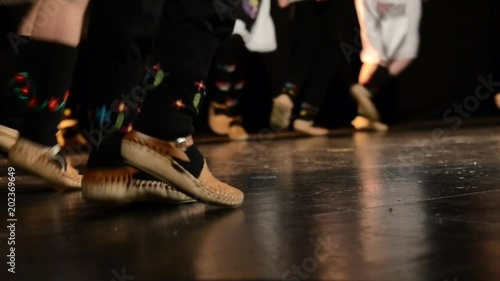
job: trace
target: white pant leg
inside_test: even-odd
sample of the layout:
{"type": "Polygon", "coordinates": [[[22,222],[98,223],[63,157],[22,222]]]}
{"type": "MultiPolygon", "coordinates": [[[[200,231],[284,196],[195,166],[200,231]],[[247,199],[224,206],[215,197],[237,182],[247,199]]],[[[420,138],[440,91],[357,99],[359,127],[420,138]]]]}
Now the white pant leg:
{"type": "Polygon", "coordinates": [[[355,6],[360,26],[360,34],[362,45],[362,49],[360,57],[363,63],[372,63],[376,64],[386,59],[384,53],[379,22],[380,22],[380,16],[376,10],[376,1],[372,0],[355,0],[355,6]]]}
{"type": "Polygon", "coordinates": [[[363,48],[361,55],[362,62],[367,63],[380,63],[380,61],[384,61],[400,59],[411,59],[417,57],[419,42],[419,29],[421,14],[421,0],[355,0],[356,8],[361,29],[361,37],[363,48]]]}
{"type": "Polygon", "coordinates": [[[419,34],[422,9],[422,5],[421,0],[407,0],[406,8],[407,12],[407,30],[406,35],[400,47],[396,50],[391,59],[395,60],[408,59],[414,59],[417,57],[420,43],[420,32],[419,34]]]}

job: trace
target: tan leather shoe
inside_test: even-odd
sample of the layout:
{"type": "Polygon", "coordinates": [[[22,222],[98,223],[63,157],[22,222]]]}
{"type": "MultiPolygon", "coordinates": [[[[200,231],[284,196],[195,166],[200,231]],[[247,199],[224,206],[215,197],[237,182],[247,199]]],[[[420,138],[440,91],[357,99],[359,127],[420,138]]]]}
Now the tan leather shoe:
{"type": "Polygon", "coordinates": [[[82,192],[83,198],[87,201],[100,201],[118,203],[141,202],[146,202],[155,201],[176,204],[196,202],[194,199],[177,190],[169,184],[160,181],[146,180],[142,180],[135,177],[140,171],[132,167],[120,167],[122,168],[91,170],[87,171],[83,176],[82,185],[82,192]]]}
{"type": "Polygon", "coordinates": [[[500,93],[497,93],[495,97],[495,102],[498,109],[500,109],[500,93]]]}
{"type": "Polygon", "coordinates": [[[321,127],[317,127],[313,126],[314,121],[308,121],[300,119],[296,119],[293,124],[294,130],[298,131],[311,136],[324,136],[328,135],[329,131],[328,129],[321,127]]]}
{"type": "Polygon", "coordinates": [[[8,127],[0,125],[0,150],[6,152],[8,152],[10,149],[15,143],[19,136],[19,132],[18,131],[8,127]]]}
{"type": "Polygon", "coordinates": [[[225,114],[216,114],[216,110],[218,109],[227,110],[227,106],[215,103],[211,103],[209,107],[209,125],[212,131],[217,134],[222,135],[227,135],[228,133],[230,123],[233,119],[225,114]]]}
{"type": "Polygon", "coordinates": [[[388,125],[385,124],[377,121],[372,121],[365,117],[361,116],[357,116],[351,123],[356,130],[365,131],[371,131],[384,132],[388,130],[389,129],[388,125]]]}
{"type": "Polygon", "coordinates": [[[233,125],[229,127],[228,135],[230,140],[235,141],[245,141],[249,139],[249,136],[245,129],[241,125],[237,124],[239,125],[233,125]]]}
{"type": "Polygon", "coordinates": [[[175,159],[189,162],[190,160],[185,152],[193,143],[191,136],[184,138],[180,138],[175,142],[169,142],[154,138],[136,131],[131,131],[126,136],[122,142],[121,153],[127,163],[159,179],[159,180],[173,184],[178,190],[194,198],[204,202],[219,205],[235,207],[241,205],[244,199],[244,194],[239,190],[218,180],[212,175],[205,161],[200,177],[196,178],[181,166],[175,159]]]}
{"type": "Polygon", "coordinates": [[[81,187],[81,183],[82,177],[74,167],[72,166],[68,157],[64,157],[58,154],[60,150],[59,146],[51,147],[43,146],[23,138],[19,138],[9,151],[9,161],[12,165],[23,169],[46,180],[55,185],[55,187],[67,190],[79,190],[81,187]]]}

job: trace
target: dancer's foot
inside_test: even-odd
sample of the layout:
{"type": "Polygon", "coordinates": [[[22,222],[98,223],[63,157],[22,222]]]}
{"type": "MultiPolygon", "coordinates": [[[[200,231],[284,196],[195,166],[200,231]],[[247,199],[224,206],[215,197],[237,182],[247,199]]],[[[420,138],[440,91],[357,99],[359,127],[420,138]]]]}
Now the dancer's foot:
{"type": "Polygon", "coordinates": [[[293,123],[293,127],[296,131],[312,136],[324,136],[328,135],[329,131],[328,129],[321,127],[314,126],[314,122],[300,119],[296,119],[293,123]]]}
{"type": "Polygon", "coordinates": [[[248,134],[242,125],[242,122],[241,117],[234,117],[231,122],[229,128],[228,135],[230,140],[235,141],[245,141],[249,139],[249,135],[248,134]]]}
{"type": "Polygon", "coordinates": [[[279,129],[285,129],[290,126],[290,122],[292,111],[294,105],[292,100],[289,95],[281,94],[273,100],[273,106],[271,114],[271,124],[275,127],[279,129]]]}
{"type": "Polygon", "coordinates": [[[175,189],[171,185],[158,180],[157,179],[126,164],[121,154],[121,143],[125,135],[119,131],[109,135],[100,142],[92,139],[92,142],[98,144],[94,146],[90,154],[87,169],[82,180],[82,193],[84,201],[102,203],[123,204],[135,202],[145,202],[150,201],[168,203],[183,203],[194,202],[195,200],[175,189]]]}
{"type": "Polygon", "coordinates": [[[0,125],[0,151],[7,153],[17,140],[19,136],[19,132],[18,131],[8,127],[0,125]]]}
{"type": "Polygon", "coordinates": [[[380,121],[380,115],[375,105],[372,100],[372,94],[364,85],[356,84],[351,87],[350,92],[352,96],[356,101],[358,106],[358,114],[367,118],[372,121],[380,121]]]}
{"type": "Polygon", "coordinates": [[[134,130],[127,134],[122,143],[121,152],[126,162],[151,175],[164,182],[171,183],[182,192],[201,201],[214,204],[235,207],[241,205],[244,199],[244,195],[240,190],[221,182],[214,177],[211,173],[202,154],[197,150],[191,137],[179,138],[175,141],[167,141],[151,137],[134,130]]]}
{"type": "Polygon", "coordinates": [[[15,143],[8,152],[9,156],[9,162],[13,165],[23,169],[48,181],[53,184],[58,188],[69,190],[76,190],[81,188],[81,183],[82,177],[75,168],[71,165],[69,158],[62,153],[60,147],[57,145],[51,148],[52,147],[43,146],[21,137],[15,143]]]}
{"type": "Polygon", "coordinates": [[[209,107],[209,125],[212,131],[220,135],[227,135],[229,131],[230,124],[233,119],[227,115],[228,106],[216,103],[211,103],[209,107]]]}
{"type": "Polygon", "coordinates": [[[245,141],[249,139],[249,136],[245,129],[239,123],[238,125],[234,125],[230,126],[228,134],[230,140],[235,141],[245,141]]]}
{"type": "Polygon", "coordinates": [[[157,180],[129,166],[115,168],[106,168],[94,169],[87,171],[83,177],[82,184],[82,195],[85,201],[98,202],[115,203],[120,204],[134,202],[151,202],[151,201],[175,204],[188,203],[197,202],[194,199],[177,190],[169,184],[157,180]]]}
{"type": "Polygon", "coordinates": [[[386,124],[376,121],[372,121],[367,118],[363,116],[358,116],[350,123],[353,125],[356,130],[365,131],[374,131],[383,132],[388,130],[388,126],[386,124]]]}

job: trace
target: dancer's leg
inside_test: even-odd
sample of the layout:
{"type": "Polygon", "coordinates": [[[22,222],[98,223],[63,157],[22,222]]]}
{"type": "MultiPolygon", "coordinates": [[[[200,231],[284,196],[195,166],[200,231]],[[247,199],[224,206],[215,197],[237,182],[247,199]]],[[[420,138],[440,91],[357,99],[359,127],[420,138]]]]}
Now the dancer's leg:
{"type": "Polygon", "coordinates": [[[18,63],[18,53],[23,49],[31,33],[35,14],[36,16],[37,4],[33,4],[26,0],[26,4],[21,4],[10,6],[0,6],[0,83],[0,152],[6,156],[8,151],[16,141],[19,135],[18,131],[22,122],[22,114],[24,107],[24,103],[15,96],[15,93],[8,89],[10,81],[17,71],[18,63]]]}
{"type": "Polygon", "coordinates": [[[240,35],[232,35],[222,43],[215,56],[214,63],[215,80],[214,83],[214,99],[209,108],[209,127],[216,133],[222,135],[227,135],[229,130],[229,126],[232,120],[229,113],[229,106],[234,104],[229,103],[230,99],[233,99],[234,79],[234,75],[238,67],[238,60],[243,50],[244,52],[244,42],[240,35]]]}
{"type": "Polygon", "coordinates": [[[421,13],[421,5],[420,1],[413,1],[403,4],[391,4],[392,6],[385,7],[373,5],[370,1],[356,0],[356,6],[361,28],[361,36],[363,47],[361,58],[364,64],[361,70],[359,80],[359,84],[354,85],[351,89],[351,93],[358,103],[359,115],[366,117],[369,121],[378,122],[380,118],[379,112],[372,100],[373,97],[390,78],[399,75],[412,61],[417,56],[419,43],[419,29],[421,13]]]}
{"type": "Polygon", "coordinates": [[[338,65],[336,47],[339,46],[335,36],[336,30],[336,7],[333,2],[327,1],[314,4],[316,8],[313,16],[318,18],[317,30],[321,35],[318,40],[319,49],[315,52],[314,63],[312,67],[308,87],[304,89],[304,99],[300,107],[299,115],[293,124],[295,130],[314,136],[322,136],[328,134],[328,129],[314,125],[316,118],[323,103],[335,72],[338,65]]]}
{"type": "Polygon", "coordinates": [[[238,206],[244,201],[241,191],[222,183],[212,176],[202,155],[193,144],[192,135],[194,131],[193,122],[205,94],[204,80],[207,78],[210,65],[220,40],[228,36],[233,31],[234,17],[226,13],[222,22],[211,1],[199,0],[166,1],[159,36],[159,44],[154,57],[155,62],[160,65],[162,73],[168,73],[154,91],[147,96],[135,126],[135,130],[129,133],[122,143],[122,154],[129,163],[162,180],[173,184],[182,191],[200,200],[221,205],[238,206]]]}
{"type": "Polygon", "coordinates": [[[233,76],[233,81],[232,91],[227,103],[228,107],[228,115],[231,119],[229,126],[228,135],[230,140],[237,141],[242,141],[246,140],[250,137],[243,126],[243,118],[241,114],[241,106],[240,102],[245,88],[248,74],[248,64],[249,54],[242,44],[241,49],[242,49],[237,60],[238,62],[238,66],[233,76]]]}
{"type": "Polygon", "coordinates": [[[60,149],[57,145],[56,133],[58,124],[61,119],[67,97],[77,53],[83,19],[88,0],[74,0],[70,1],[50,0],[41,0],[39,9],[36,15],[31,39],[20,55],[20,71],[15,78],[13,89],[21,100],[25,100],[28,111],[24,117],[20,132],[20,138],[9,151],[9,159],[13,164],[26,169],[50,181],[59,186],[69,188],[79,188],[81,184],[81,176],[65,161],[65,157],[60,155],[60,149]]]}
{"type": "Polygon", "coordinates": [[[151,55],[157,22],[161,14],[162,0],[132,0],[124,2],[120,0],[98,0],[91,5],[91,18],[87,41],[82,50],[86,53],[86,61],[81,67],[92,70],[86,75],[77,77],[77,85],[85,85],[84,91],[88,93],[91,112],[91,128],[82,132],[90,141],[91,151],[87,169],[82,182],[82,190],[84,199],[92,201],[112,201],[122,203],[131,201],[158,200],[175,203],[193,202],[194,200],[180,192],[171,186],[125,164],[120,153],[121,141],[130,129],[148,89],[154,88],[156,78],[160,78],[157,68],[147,68],[146,73],[154,79],[140,79],[140,70],[146,56],[151,55]],[[119,4],[121,13],[116,13],[116,8],[119,4]]]}
{"type": "Polygon", "coordinates": [[[292,111],[294,106],[294,102],[298,93],[309,77],[313,64],[314,57],[319,48],[318,42],[320,37],[319,24],[316,14],[316,4],[311,1],[302,1],[294,4],[296,10],[296,14],[293,23],[297,43],[291,60],[290,69],[287,80],[282,87],[280,91],[273,101],[273,107],[270,118],[270,122],[274,129],[281,130],[288,128],[292,117],[292,111]]]}

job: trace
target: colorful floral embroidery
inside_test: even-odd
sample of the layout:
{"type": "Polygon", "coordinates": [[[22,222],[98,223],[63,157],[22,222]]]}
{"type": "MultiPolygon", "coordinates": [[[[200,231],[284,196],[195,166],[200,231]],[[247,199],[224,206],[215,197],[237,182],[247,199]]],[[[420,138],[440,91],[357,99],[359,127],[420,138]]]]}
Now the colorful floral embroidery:
{"type": "Polygon", "coordinates": [[[106,123],[111,121],[111,110],[107,110],[106,108],[107,107],[103,105],[96,110],[95,114],[95,118],[96,120],[101,126],[105,124],[106,123]]]}
{"type": "Polygon", "coordinates": [[[121,128],[120,131],[122,133],[127,133],[131,131],[132,131],[133,127],[132,128],[132,123],[128,123],[130,124],[126,127],[121,128]]]}
{"type": "Polygon", "coordinates": [[[29,108],[36,111],[40,111],[46,108],[48,111],[55,112],[61,110],[66,106],[67,100],[69,97],[69,91],[66,91],[62,101],[58,98],[52,97],[47,100],[40,101],[36,95],[36,88],[32,86],[32,84],[29,78],[29,74],[26,72],[21,72],[16,75],[14,84],[14,91],[21,100],[26,100],[29,108]]]}
{"type": "Polygon", "coordinates": [[[281,91],[281,94],[285,94],[291,96],[289,97],[294,97],[296,96],[297,86],[295,84],[288,82],[286,82],[281,91]]]}
{"type": "Polygon", "coordinates": [[[312,104],[306,103],[305,102],[301,104],[301,109],[299,113],[300,117],[305,118],[315,118],[319,112],[319,108],[311,105],[312,104]]]}
{"type": "Polygon", "coordinates": [[[246,83],[246,81],[242,80],[244,81],[238,81],[236,84],[235,82],[234,89],[235,90],[239,91],[243,89],[246,83]]]}
{"type": "Polygon", "coordinates": [[[195,94],[193,102],[193,105],[196,106],[194,107],[198,109],[199,104],[200,106],[201,99],[201,95],[202,94],[199,93],[195,94]]]}
{"type": "Polygon", "coordinates": [[[307,116],[308,112],[308,111],[311,107],[310,104],[306,103],[302,103],[301,105],[301,109],[299,114],[302,118],[303,117],[307,116]]]}
{"type": "Polygon", "coordinates": [[[216,81],[215,84],[218,90],[223,91],[225,92],[230,90],[231,86],[231,83],[223,81],[216,81]]]}
{"type": "Polygon", "coordinates": [[[119,130],[122,126],[127,112],[128,114],[128,110],[129,110],[124,101],[121,101],[114,109],[114,111],[118,113],[117,119],[115,123],[114,129],[117,130],[119,130]]]}
{"type": "Polygon", "coordinates": [[[173,107],[177,109],[175,110],[179,110],[178,111],[182,109],[185,109],[186,107],[185,103],[181,100],[183,99],[179,99],[177,100],[173,103],[173,107]]]}
{"type": "Polygon", "coordinates": [[[161,67],[161,64],[157,64],[153,66],[152,69],[148,69],[147,73],[146,74],[146,80],[154,82],[153,83],[153,85],[155,88],[159,86],[163,81],[165,77],[165,74],[161,67]]]}
{"type": "Polygon", "coordinates": [[[234,72],[236,70],[237,64],[231,64],[227,65],[221,64],[217,64],[216,67],[218,70],[226,72],[234,72]]]}
{"type": "Polygon", "coordinates": [[[203,81],[199,81],[201,82],[195,82],[194,84],[197,88],[197,92],[194,97],[193,102],[193,104],[198,114],[199,112],[199,107],[201,104],[206,94],[206,86],[203,81]]]}
{"type": "Polygon", "coordinates": [[[233,107],[237,105],[238,104],[238,100],[233,98],[228,98],[226,102],[226,105],[229,107],[233,107]]]}
{"type": "Polygon", "coordinates": [[[198,92],[205,91],[206,86],[203,81],[199,81],[201,82],[195,82],[195,86],[197,86],[197,88],[198,92]]]}
{"type": "Polygon", "coordinates": [[[69,109],[65,109],[63,115],[64,113],[64,117],[70,117],[72,115],[72,111],[69,109]]]}

